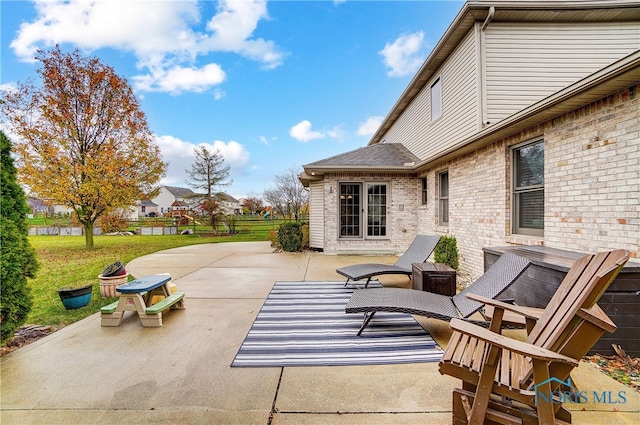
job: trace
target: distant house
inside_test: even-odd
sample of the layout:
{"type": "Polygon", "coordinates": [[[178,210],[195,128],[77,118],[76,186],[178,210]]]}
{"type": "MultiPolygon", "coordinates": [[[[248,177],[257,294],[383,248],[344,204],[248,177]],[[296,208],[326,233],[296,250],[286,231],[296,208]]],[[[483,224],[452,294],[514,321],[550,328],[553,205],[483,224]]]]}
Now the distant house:
{"type": "Polygon", "coordinates": [[[157,205],[157,213],[161,216],[170,213],[172,204],[177,201],[187,204],[200,203],[196,200],[202,196],[195,193],[190,189],[170,186],[162,186],[157,196],[150,201],[157,205]]]}
{"type": "Polygon", "coordinates": [[[44,202],[40,199],[35,197],[27,197],[27,203],[33,214],[37,214],[44,213],[50,214],[53,212],[53,208],[49,205],[44,202]]]}
{"type": "Polygon", "coordinates": [[[231,214],[235,215],[239,215],[243,213],[242,207],[241,206],[240,201],[229,195],[223,192],[219,192],[216,196],[218,199],[222,208],[223,208],[226,214],[231,215],[231,214]]]}
{"type": "Polygon", "coordinates": [[[158,215],[158,205],[150,200],[146,199],[141,201],[137,204],[137,213],[139,217],[153,217],[158,215]]]}
{"type": "Polygon", "coordinates": [[[310,189],[310,245],[327,253],[402,253],[416,234],[455,235],[463,269],[477,276],[483,272],[483,247],[513,245],[539,245],[584,252],[623,248],[638,258],[640,243],[640,222],[637,215],[640,202],[640,120],[640,3],[636,1],[523,1],[511,2],[475,0],[466,3],[365,147],[304,165],[300,180],[310,189]]]}

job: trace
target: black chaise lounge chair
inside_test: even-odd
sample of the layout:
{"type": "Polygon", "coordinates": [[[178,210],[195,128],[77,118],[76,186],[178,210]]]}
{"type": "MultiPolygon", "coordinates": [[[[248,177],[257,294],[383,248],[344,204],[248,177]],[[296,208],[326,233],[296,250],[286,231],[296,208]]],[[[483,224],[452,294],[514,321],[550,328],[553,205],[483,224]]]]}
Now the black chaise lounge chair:
{"type": "MultiPolygon", "coordinates": [[[[482,308],[484,304],[467,298],[465,294],[476,294],[486,298],[494,298],[498,296],[520,277],[530,264],[530,260],[512,253],[505,253],[478,279],[461,292],[452,297],[418,290],[398,288],[373,288],[354,292],[351,298],[345,307],[346,313],[365,313],[364,322],[358,333],[360,335],[378,311],[397,312],[412,314],[449,321],[453,318],[467,319],[482,308]]],[[[470,320],[488,326],[488,322],[470,320]]]]}
{"type": "Polygon", "coordinates": [[[352,265],[337,269],[336,272],[348,278],[345,285],[351,280],[356,281],[361,280],[366,278],[365,288],[367,288],[372,277],[387,274],[404,274],[411,277],[412,271],[412,264],[424,262],[432,253],[440,239],[440,236],[417,235],[405,253],[400,257],[396,263],[392,265],[375,263],[369,263],[352,265]]]}

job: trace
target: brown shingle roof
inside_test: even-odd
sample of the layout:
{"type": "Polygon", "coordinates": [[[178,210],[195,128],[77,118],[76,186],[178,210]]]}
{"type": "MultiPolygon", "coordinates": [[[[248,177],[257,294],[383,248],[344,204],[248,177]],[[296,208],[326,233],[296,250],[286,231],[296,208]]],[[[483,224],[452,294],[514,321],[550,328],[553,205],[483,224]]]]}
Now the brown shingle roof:
{"type": "Polygon", "coordinates": [[[419,162],[419,158],[412,153],[403,145],[395,143],[381,143],[363,147],[355,150],[311,163],[304,166],[305,170],[320,169],[324,170],[333,168],[346,169],[352,168],[357,169],[367,168],[378,169],[403,170],[411,169],[414,164],[419,162]]]}

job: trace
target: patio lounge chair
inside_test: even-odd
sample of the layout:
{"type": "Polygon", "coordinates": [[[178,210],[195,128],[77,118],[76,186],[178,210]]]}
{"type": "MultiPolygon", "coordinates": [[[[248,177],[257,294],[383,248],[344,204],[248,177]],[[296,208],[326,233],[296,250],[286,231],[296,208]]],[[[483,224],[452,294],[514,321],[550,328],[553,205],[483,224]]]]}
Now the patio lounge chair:
{"type": "Polygon", "coordinates": [[[507,289],[526,269],[530,264],[530,260],[512,253],[505,253],[478,279],[461,292],[452,297],[418,290],[397,288],[373,288],[366,291],[355,291],[345,308],[346,313],[365,313],[364,322],[358,333],[359,336],[378,311],[399,312],[429,317],[448,321],[454,318],[462,318],[467,319],[482,308],[484,304],[467,298],[466,294],[475,294],[494,299],[507,289]]]}
{"type": "Polygon", "coordinates": [[[571,414],[561,406],[567,399],[562,386],[574,388],[569,374],[605,331],[612,332],[617,328],[596,303],[630,257],[624,249],[582,257],[576,260],[540,316],[534,317],[536,324],[528,333],[526,341],[511,339],[500,334],[502,312],[520,313],[518,307],[493,300],[472,296],[477,301],[494,305],[494,314],[489,330],[458,320],[451,320],[452,334],[440,364],[440,372],[462,380],[462,389],[454,389],[453,422],[457,424],[496,424],[542,424],[571,423],[571,414]]]}
{"type": "Polygon", "coordinates": [[[424,262],[432,253],[440,239],[440,236],[417,235],[403,255],[393,265],[374,263],[369,263],[352,265],[337,269],[336,272],[348,278],[346,279],[345,285],[351,280],[356,281],[361,280],[366,278],[365,288],[367,288],[372,277],[380,275],[393,274],[404,274],[411,277],[412,271],[412,264],[424,262]]]}

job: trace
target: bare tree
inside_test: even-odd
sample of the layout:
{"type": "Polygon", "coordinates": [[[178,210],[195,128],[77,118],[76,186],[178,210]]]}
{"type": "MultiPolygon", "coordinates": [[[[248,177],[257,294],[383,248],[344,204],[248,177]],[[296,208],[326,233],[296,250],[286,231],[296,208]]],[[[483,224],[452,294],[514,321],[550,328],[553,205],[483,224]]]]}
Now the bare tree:
{"type": "Polygon", "coordinates": [[[299,222],[301,213],[308,203],[308,192],[304,187],[298,178],[297,168],[293,167],[286,171],[275,176],[276,187],[265,190],[263,196],[266,202],[270,204],[275,209],[277,213],[290,220],[293,218],[299,222]]]}
{"type": "Polygon", "coordinates": [[[197,190],[201,190],[206,194],[206,199],[213,199],[215,193],[214,189],[219,186],[227,186],[231,184],[231,180],[227,181],[230,170],[230,166],[224,166],[224,158],[221,154],[219,149],[212,152],[205,146],[198,146],[195,152],[195,158],[190,170],[185,170],[191,179],[191,182],[186,182],[192,187],[197,190]]]}
{"type": "Polygon", "coordinates": [[[263,203],[263,201],[257,197],[253,196],[249,196],[246,200],[245,206],[249,211],[252,215],[255,214],[260,211],[264,208],[263,203]]]}
{"type": "Polygon", "coordinates": [[[224,214],[222,210],[219,193],[214,190],[220,186],[229,186],[233,181],[226,181],[229,176],[230,166],[224,166],[224,159],[219,150],[211,151],[205,146],[199,146],[195,152],[195,158],[190,170],[186,170],[192,181],[186,183],[195,189],[206,192],[205,198],[200,207],[201,209],[208,218],[214,232],[217,233],[217,222],[223,218],[224,214]]]}

